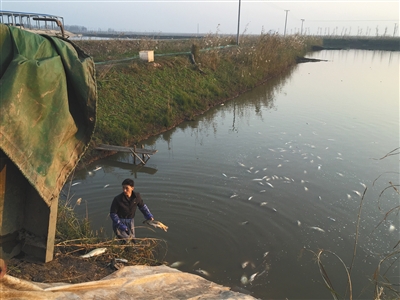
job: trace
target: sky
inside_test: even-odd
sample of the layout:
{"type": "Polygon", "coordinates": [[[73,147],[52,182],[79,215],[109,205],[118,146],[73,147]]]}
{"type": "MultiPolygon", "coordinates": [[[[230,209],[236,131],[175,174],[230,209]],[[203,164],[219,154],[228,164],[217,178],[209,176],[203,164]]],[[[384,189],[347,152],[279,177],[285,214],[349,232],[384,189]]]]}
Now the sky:
{"type": "Polygon", "coordinates": [[[148,33],[191,33],[208,34],[212,33],[231,34],[237,34],[239,25],[239,34],[258,34],[271,31],[283,34],[286,27],[286,34],[305,33],[305,34],[368,35],[373,36],[378,35],[399,36],[399,0],[382,1],[354,1],[348,0],[328,1],[324,0],[308,1],[230,0],[119,0],[111,1],[87,0],[83,1],[75,0],[23,0],[0,0],[0,10],[49,14],[64,17],[64,25],[78,25],[94,31],[101,30],[128,31],[148,33]],[[240,5],[240,23],[239,20],[239,3],[240,5]]]}

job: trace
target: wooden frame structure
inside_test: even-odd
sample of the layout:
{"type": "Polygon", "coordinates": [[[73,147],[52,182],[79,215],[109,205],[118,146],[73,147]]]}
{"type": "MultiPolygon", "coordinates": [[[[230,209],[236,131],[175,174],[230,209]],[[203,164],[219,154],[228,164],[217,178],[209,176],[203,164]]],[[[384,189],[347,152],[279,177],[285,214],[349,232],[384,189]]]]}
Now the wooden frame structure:
{"type": "Polygon", "coordinates": [[[135,146],[131,147],[127,147],[111,145],[101,144],[94,149],[99,150],[117,152],[127,152],[132,154],[134,160],[134,164],[136,164],[136,157],[140,162],[141,164],[145,165],[148,160],[150,159],[150,155],[152,155],[158,152],[158,150],[150,149],[145,149],[143,145],[142,145],[140,149],[135,146]]]}

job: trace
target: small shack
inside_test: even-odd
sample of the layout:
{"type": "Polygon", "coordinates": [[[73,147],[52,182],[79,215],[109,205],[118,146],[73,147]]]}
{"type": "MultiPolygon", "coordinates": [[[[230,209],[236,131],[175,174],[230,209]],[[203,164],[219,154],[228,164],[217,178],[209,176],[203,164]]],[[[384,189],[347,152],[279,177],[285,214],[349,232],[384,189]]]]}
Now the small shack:
{"type": "Polygon", "coordinates": [[[53,254],[59,194],[67,179],[88,147],[95,128],[97,93],[93,59],[72,43],[61,37],[36,34],[13,26],[0,24],[0,204],[0,258],[10,258],[22,252],[46,262],[53,260],[53,254]]]}

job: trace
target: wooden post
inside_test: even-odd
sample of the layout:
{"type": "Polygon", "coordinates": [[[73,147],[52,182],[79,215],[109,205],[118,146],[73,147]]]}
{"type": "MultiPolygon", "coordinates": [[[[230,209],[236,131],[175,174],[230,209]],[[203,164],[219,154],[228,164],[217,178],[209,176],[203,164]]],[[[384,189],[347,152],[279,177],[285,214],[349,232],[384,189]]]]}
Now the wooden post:
{"type": "MultiPolygon", "coordinates": [[[[134,163],[136,166],[136,156],[132,154],[132,155],[134,159],[134,163]]],[[[134,152],[136,152],[136,145],[133,145],[134,152]]]]}

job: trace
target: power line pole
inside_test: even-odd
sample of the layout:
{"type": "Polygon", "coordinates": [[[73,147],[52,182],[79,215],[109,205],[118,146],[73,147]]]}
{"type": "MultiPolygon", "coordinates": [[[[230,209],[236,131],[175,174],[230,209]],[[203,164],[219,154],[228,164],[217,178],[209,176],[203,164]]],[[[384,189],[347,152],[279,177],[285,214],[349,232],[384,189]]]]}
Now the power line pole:
{"type": "Polygon", "coordinates": [[[301,19],[302,22],[301,27],[301,36],[303,33],[303,23],[305,20],[306,19],[301,19]]]}
{"type": "Polygon", "coordinates": [[[286,29],[287,21],[287,17],[289,10],[285,10],[286,14],[285,20],[284,35],[285,37],[286,33],[286,29]]]}
{"type": "Polygon", "coordinates": [[[240,23],[240,14],[241,4],[241,0],[239,0],[238,16],[238,21],[237,36],[237,45],[239,45],[239,39],[240,23]]]}

